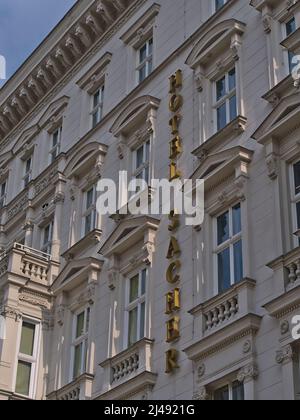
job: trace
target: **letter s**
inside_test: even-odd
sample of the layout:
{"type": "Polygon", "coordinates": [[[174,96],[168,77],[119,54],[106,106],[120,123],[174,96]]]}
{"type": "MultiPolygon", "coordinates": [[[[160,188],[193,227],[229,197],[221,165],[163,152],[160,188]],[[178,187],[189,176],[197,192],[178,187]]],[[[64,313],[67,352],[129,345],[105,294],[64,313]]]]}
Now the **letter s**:
{"type": "Polygon", "coordinates": [[[300,338],[300,316],[294,316],[292,319],[292,323],[293,327],[292,332],[292,336],[294,340],[299,340],[300,338]]]}

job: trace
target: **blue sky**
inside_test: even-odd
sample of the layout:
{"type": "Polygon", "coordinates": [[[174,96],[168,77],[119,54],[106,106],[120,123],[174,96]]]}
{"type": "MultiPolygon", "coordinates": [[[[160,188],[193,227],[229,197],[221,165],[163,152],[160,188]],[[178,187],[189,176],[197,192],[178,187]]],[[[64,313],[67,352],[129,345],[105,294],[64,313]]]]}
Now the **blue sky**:
{"type": "MultiPolygon", "coordinates": [[[[13,74],[60,20],[77,0],[0,0],[0,54],[6,58],[7,68],[7,76],[8,78],[13,74]]],[[[4,84],[0,79],[0,87],[4,84]]]]}

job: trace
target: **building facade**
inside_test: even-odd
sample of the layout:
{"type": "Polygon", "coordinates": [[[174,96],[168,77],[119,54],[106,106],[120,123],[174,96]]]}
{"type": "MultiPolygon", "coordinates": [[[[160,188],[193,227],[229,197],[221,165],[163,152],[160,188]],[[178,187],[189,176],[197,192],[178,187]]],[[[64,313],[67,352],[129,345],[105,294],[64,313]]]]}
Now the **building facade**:
{"type": "MultiPolygon", "coordinates": [[[[300,100],[299,83],[292,73],[295,56],[300,53],[300,1],[266,0],[80,0],[0,91],[0,315],[0,399],[97,400],[221,400],[300,399],[300,346],[292,335],[292,318],[300,314],[300,252],[298,234],[300,227],[300,100]],[[205,218],[201,225],[189,226],[174,211],[167,216],[113,214],[102,216],[96,210],[98,180],[111,178],[120,188],[120,203],[126,206],[127,200],[119,183],[119,171],[127,171],[129,179],[205,179],[205,218]]],[[[149,188],[149,201],[154,198],[149,188]]]]}

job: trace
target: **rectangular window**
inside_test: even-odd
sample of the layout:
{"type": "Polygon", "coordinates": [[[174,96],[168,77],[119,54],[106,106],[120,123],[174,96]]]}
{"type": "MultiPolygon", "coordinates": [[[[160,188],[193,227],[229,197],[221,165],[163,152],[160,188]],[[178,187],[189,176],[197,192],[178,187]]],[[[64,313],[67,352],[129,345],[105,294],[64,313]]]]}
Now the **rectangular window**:
{"type": "Polygon", "coordinates": [[[237,104],[236,81],[236,70],[237,69],[233,68],[215,83],[215,104],[214,106],[216,114],[216,123],[217,131],[219,131],[237,117],[237,104]]]}
{"type": "Polygon", "coordinates": [[[90,312],[90,308],[86,309],[75,316],[73,337],[72,348],[73,359],[72,374],[72,380],[74,380],[86,372],[87,366],[88,339],[89,334],[90,312]]]}
{"type": "Polygon", "coordinates": [[[101,88],[96,91],[92,97],[92,109],[91,113],[92,119],[92,128],[96,127],[98,123],[102,120],[103,114],[104,94],[105,89],[104,84],[101,88]]]}
{"type": "Polygon", "coordinates": [[[53,163],[59,155],[61,147],[62,129],[62,127],[59,127],[52,135],[52,143],[50,153],[50,163],[53,163]]]}
{"type": "Polygon", "coordinates": [[[24,163],[24,177],[23,175],[24,188],[26,188],[30,182],[32,178],[32,156],[30,156],[24,163]]]}
{"type": "Polygon", "coordinates": [[[216,248],[215,252],[217,261],[218,292],[221,293],[229,289],[233,285],[237,283],[243,279],[243,264],[242,241],[241,207],[242,205],[238,204],[216,218],[216,248]]]}
{"type": "MultiPolygon", "coordinates": [[[[297,30],[297,25],[295,17],[293,17],[287,21],[284,25],[285,31],[285,37],[289,37],[291,35],[297,30]]],[[[292,73],[294,65],[293,60],[295,56],[295,54],[290,51],[287,51],[288,69],[289,73],[292,73]]]]}
{"type": "Polygon", "coordinates": [[[0,188],[0,210],[5,206],[6,202],[7,185],[7,181],[5,181],[1,183],[0,188]]]}
{"type": "Polygon", "coordinates": [[[213,395],[213,399],[217,401],[244,401],[245,399],[244,390],[244,386],[241,382],[235,381],[221,388],[216,390],[213,395]]]}
{"type": "Polygon", "coordinates": [[[139,49],[137,53],[138,58],[137,61],[137,69],[136,69],[138,76],[138,83],[140,83],[144,81],[152,72],[153,68],[153,38],[151,38],[140,48],[139,49]]]}
{"type": "Polygon", "coordinates": [[[52,246],[53,228],[53,221],[47,225],[43,230],[42,236],[42,246],[41,251],[49,255],[51,255],[52,246]]]}
{"type": "MultiPolygon", "coordinates": [[[[300,228],[300,161],[292,165],[292,175],[291,182],[292,186],[291,191],[292,210],[293,216],[293,233],[299,230],[300,228]]],[[[298,246],[300,245],[300,238],[299,240],[295,239],[295,245],[298,246]]]]}
{"type": "Polygon", "coordinates": [[[37,364],[38,346],[38,325],[29,321],[23,321],[22,325],[21,334],[21,338],[18,357],[17,373],[15,393],[29,397],[33,397],[34,387],[34,378],[37,364]]]}
{"type": "Polygon", "coordinates": [[[85,192],[84,206],[83,223],[83,229],[84,236],[85,236],[93,230],[95,229],[96,223],[96,187],[94,186],[85,192]]]}
{"type": "Polygon", "coordinates": [[[145,337],[146,306],[146,299],[147,277],[147,271],[148,270],[144,269],[135,276],[129,280],[128,291],[128,296],[126,304],[127,324],[128,322],[127,329],[128,333],[127,342],[128,347],[145,337]]]}
{"type": "Polygon", "coordinates": [[[148,141],[145,143],[133,152],[133,164],[134,168],[133,177],[136,179],[140,179],[144,180],[149,186],[150,178],[149,170],[150,166],[150,141],[148,141]]]}
{"type": "Polygon", "coordinates": [[[213,0],[215,9],[215,13],[216,12],[222,8],[227,2],[227,0],[213,0]]]}

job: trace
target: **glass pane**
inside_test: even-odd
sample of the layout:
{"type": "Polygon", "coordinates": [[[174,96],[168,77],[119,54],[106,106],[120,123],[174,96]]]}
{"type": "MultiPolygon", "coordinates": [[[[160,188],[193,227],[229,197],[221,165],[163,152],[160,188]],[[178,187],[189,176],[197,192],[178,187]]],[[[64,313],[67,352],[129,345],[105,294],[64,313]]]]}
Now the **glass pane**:
{"type": "Polygon", "coordinates": [[[100,102],[100,91],[97,91],[93,98],[93,107],[95,108],[100,102]]]}
{"type": "Polygon", "coordinates": [[[242,241],[240,241],[235,244],[234,245],[234,269],[235,283],[236,283],[240,282],[243,278],[243,264],[242,245],[242,241]]]}
{"type": "Polygon", "coordinates": [[[90,320],[90,308],[88,308],[86,314],[86,332],[87,334],[89,330],[90,320]]]}
{"type": "Polygon", "coordinates": [[[16,393],[26,396],[29,396],[30,387],[31,369],[31,365],[32,364],[20,361],[18,363],[17,375],[16,386],[16,393]]]}
{"type": "Polygon", "coordinates": [[[74,356],[74,362],[73,377],[74,379],[81,375],[81,370],[82,352],[82,348],[83,344],[81,342],[81,344],[75,347],[74,356]]]}
{"type": "Polygon", "coordinates": [[[85,232],[86,236],[90,231],[91,233],[92,227],[92,214],[88,214],[90,215],[86,216],[85,221],[85,232]]]}
{"type": "Polygon", "coordinates": [[[299,230],[300,226],[300,203],[299,201],[296,205],[297,219],[297,227],[299,230]]]}
{"type": "Polygon", "coordinates": [[[86,209],[87,209],[91,208],[94,203],[94,190],[92,189],[87,192],[87,198],[86,209]]]}
{"type": "Polygon", "coordinates": [[[291,20],[286,23],[286,32],[287,36],[288,36],[295,32],[296,30],[296,21],[294,16],[291,20]]]}
{"type": "Polygon", "coordinates": [[[151,58],[148,62],[148,69],[147,76],[148,76],[152,73],[153,67],[153,62],[151,58]]]}
{"type": "Polygon", "coordinates": [[[128,345],[130,346],[137,342],[137,325],[138,311],[136,307],[135,309],[129,312],[129,319],[128,338],[128,345]]]}
{"type": "Polygon", "coordinates": [[[1,186],[1,196],[2,198],[5,194],[6,190],[6,182],[4,182],[1,186]]]}
{"type": "Polygon", "coordinates": [[[140,61],[139,62],[141,63],[146,59],[147,55],[147,45],[145,44],[140,50],[139,59],[140,61]]]}
{"type": "Polygon", "coordinates": [[[26,162],[26,173],[28,173],[31,169],[31,158],[29,158],[26,162]]]}
{"type": "Polygon", "coordinates": [[[241,207],[239,203],[238,205],[234,206],[232,210],[233,224],[233,235],[235,235],[241,232],[242,228],[241,223],[241,207]]]}
{"type": "Polygon", "coordinates": [[[129,301],[130,303],[136,300],[139,296],[139,275],[136,275],[135,277],[130,280],[130,299],[129,301]]]}
{"type": "Polygon", "coordinates": [[[98,111],[94,112],[92,117],[93,119],[93,123],[92,121],[93,127],[93,128],[97,126],[95,125],[97,125],[99,121],[98,118],[98,111]]]}
{"type": "Polygon", "coordinates": [[[225,387],[218,389],[220,390],[215,391],[214,396],[214,400],[219,401],[229,401],[229,387],[227,386],[225,387]]]}
{"type": "Polygon", "coordinates": [[[140,168],[143,165],[144,161],[144,146],[140,147],[136,152],[136,169],[140,168]]]}
{"type": "Polygon", "coordinates": [[[216,93],[217,99],[216,97],[217,101],[218,101],[226,95],[226,80],[225,75],[223,78],[218,81],[217,81],[216,85],[217,95],[216,93]]]}
{"type": "Polygon", "coordinates": [[[85,313],[83,312],[77,316],[76,333],[76,338],[78,338],[84,335],[84,329],[85,313]]]}
{"type": "Polygon", "coordinates": [[[144,338],[145,334],[145,306],[146,308],[145,302],[141,304],[141,308],[140,323],[140,339],[144,338]]]}
{"type": "Polygon", "coordinates": [[[236,97],[235,95],[231,97],[229,101],[230,113],[230,121],[234,120],[237,116],[237,102],[236,97]]]}
{"type": "Polygon", "coordinates": [[[24,322],[22,326],[21,342],[20,347],[20,353],[26,355],[33,356],[34,348],[35,329],[35,325],[30,323],[24,322]]]}
{"type": "Polygon", "coordinates": [[[229,83],[229,91],[231,91],[236,88],[236,72],[235,68],[233,69],[228,73],[229,83]]]}
{"type": "Polygon", "coordinates": [[[230,266],[230,251],[228,247],[227,249],[222,252],[218,254],[218,277],[219,293],[221,293],[227,290],[231,287],[230,266]]]}
{"type": "Polygon", "coordinates": [[[243,401],[245,400],[244,391],[244,385],[241,383],[237,381],[233,383],[233,401],[243,401]]]}
{"type": "Polygon", "coordinates": [[[151,55],[153,51],[153,39],[150,39],[148,43],[149,47],[149,55],[151,55]]]}
{"type": "MultiPolygon", "coordinates": [[[[290,73],[292,73],[294,69],[295,65],[296,67],[296,63],[294,63],[294,60],[295,54],[289,51],[288,54],[289,65],[289,69],[290,73]]],[[[298,60],[297,61],[298,63],[298,60]]]]}
{"type": "Polygon", "coordinates": [[[229,239],[229,212],[227,212],[217,218],[217,231],[218,245],[220,245],[229,239]]]}
{"type": "Polygon", "coordinates": [[[225,102],[222,106],[217,109],[217,127],[218,131],[219,131],[224,128],[227,124],[227,117],[226,104],[225,102]]]}
{"type": "Polygon", "coordinates": [[[149,169],[147,166],[144,171],[144,176],[143,178],[148,185],[149,183],[149,169]]]}
{"type": "Polygon", "coordinates": [[[217,12],[225,3],[225,0],[215,0],[215,8],[217,12]]]}
{"type": "Polygon", "coordinates": [[[141,274],[141,294],[142,296],[146,294],[146,282],[147,274],[147,270],[143,270],[141,274]]]}

